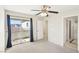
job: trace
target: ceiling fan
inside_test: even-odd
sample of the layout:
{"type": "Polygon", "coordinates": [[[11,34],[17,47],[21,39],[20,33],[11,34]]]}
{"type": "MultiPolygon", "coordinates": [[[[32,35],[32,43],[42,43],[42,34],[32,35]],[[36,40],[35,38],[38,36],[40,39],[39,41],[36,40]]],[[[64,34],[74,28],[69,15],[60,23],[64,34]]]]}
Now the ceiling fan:
{"type": "Polygon", "coordinates": [[[47,16],[48,17],[49,16],[48,13],[52,13],[57,14],[60,12],[56,11],[47,10],[51,8],[51,7],[47,5],[43,5],[41,9],[42,10],[31,10],[34,11],[41,11],[35,15],[47,16]]]}

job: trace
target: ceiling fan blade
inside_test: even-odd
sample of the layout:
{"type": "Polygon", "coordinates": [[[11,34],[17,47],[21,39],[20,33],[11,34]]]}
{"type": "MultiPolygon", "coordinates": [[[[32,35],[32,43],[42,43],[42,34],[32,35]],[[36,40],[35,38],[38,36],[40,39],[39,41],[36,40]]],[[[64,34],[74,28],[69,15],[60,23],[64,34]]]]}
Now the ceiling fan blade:
{"type": "Polygon", "coordinates": [[[42,13],[43,12],[40,12],[35,15],[38,15],[42,13]]]}
{"type": "Polygon", "coordinates": [[[50,13],[54,13],[58,14],[60,12],[54,11],[47,11],[50,13]]]}
{"type": "Polygon", "coordinates": [[[42,11],[40,10],[31,10],[34,11],[42,11]]]}

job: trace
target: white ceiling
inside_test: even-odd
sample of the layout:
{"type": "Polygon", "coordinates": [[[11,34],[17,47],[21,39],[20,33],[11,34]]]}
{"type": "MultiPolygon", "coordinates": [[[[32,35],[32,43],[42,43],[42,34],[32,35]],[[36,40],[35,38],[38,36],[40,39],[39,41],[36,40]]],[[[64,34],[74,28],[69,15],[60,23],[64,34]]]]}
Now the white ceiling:
{"type": "MultiPolygon", "coordinates": [[[[34,15],[39,12],[36,11],[32,11],[33,8],[34,10],[38,9],[36,10],[41,9],[41,5],[5,5],[4,8],[10,10],[14,11],[28,14],[33,15],[34,15]]],[[[77,5],[54,5],[50,6],[53,7],[49,10],[54,10],[62,12],[64,12],[72,10],[79,10],[79,6],[77,5]]]]}

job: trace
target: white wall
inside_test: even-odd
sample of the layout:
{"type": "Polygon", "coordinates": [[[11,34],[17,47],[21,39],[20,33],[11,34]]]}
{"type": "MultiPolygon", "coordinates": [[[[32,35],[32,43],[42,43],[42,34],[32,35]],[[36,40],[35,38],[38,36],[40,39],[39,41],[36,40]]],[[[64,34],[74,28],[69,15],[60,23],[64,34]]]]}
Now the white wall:
{"type": "Polygon", "coordinates": [[[63,22],[62,15],[60,14],[56,15],[58,14],[51,14],[53,15],[49,16],[48,21],[48,41],[55,43],[53,44],[59,44],[57,45],[63,46],[63,22]]]}
{"type": "Polygon", "coordinates": [[[0,8],[0,51],[5,51],[5,29],[4,29],[5,17],[4,9],[1,7],[0,8]]]}

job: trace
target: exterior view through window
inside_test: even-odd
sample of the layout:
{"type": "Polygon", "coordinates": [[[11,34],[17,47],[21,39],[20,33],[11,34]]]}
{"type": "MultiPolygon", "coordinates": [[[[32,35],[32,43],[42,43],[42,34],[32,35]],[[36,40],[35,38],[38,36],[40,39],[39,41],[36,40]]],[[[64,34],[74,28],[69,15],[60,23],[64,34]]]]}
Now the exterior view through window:
{"type": "Polygon", "coordinates": [[[12,41],[12,45],[14,45],[26,42],[30,40],[30,21],[26,20],[21,20],[17,19],[19,20],[13,19],[11,19],[10,23],[11,21],[11,29],[12,41]]]}

